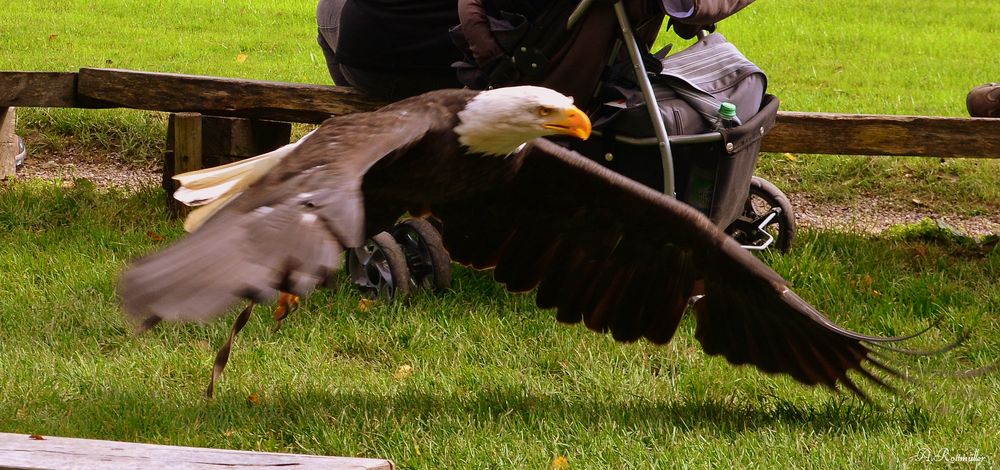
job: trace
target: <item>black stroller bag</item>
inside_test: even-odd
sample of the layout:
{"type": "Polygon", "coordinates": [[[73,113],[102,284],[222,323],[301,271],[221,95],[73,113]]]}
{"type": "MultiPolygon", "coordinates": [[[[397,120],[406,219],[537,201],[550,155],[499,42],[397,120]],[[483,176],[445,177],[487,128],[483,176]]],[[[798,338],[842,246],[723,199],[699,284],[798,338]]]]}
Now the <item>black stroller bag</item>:
{"type": "MultiPolygon", "coordinates": [[[[766,77],[760,69],[748,60],[719,34],[711,34],[683,51],[662,59],[663,70],[651,78],[659,110],[671,140],[676,192],[679,199],[701,211],[720,227],[725,228],[742,213],[762,138],[774,124],[779,100],[766,93],[766,77]],[[721,102],[735,103],[740,124],[733,127],[724,126],[718,114],[721,102]]],[[[591,114],[596,133],[589,141],[572,143],[572,148],[610,169],[663,192],[663,168],[657,140],[641,93],[637,87],[619,84],[605,90],[605,104],[591,114]]]]}

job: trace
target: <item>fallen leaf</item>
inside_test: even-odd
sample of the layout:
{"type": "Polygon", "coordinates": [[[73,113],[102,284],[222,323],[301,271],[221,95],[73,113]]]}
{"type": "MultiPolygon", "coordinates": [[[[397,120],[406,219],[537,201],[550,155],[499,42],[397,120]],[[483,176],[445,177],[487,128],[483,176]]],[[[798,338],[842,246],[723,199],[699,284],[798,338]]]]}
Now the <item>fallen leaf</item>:
{"type": "Polygon", "coordinates": [[[248,56],[247,54],[243,53],[239,53],[236,57],[236,62],[241,64],[245,62],[247,60],[248,56]]]}
{"type": "Polygon", "coordinates": [[[223,432],[224,437],[230,438],[236,434],[236,430],[228,430],[223,432]]]}
{"type": "Polygon", "coordinates": [[[565,470],[569,469],[569,463],[568,459],[564,456],[560,455],[553,459],[552,463],[550,465],[550,470],[565,470]]]}
{"type": "Polygon", "coordinates": [[[413,374],[413,366],[406,364],[401,365],[393,375],[393,378],[397,380],[401,380],[405,379],[409,377],[413,374]]]}
{"type": "Polygon", "coordinates": [[[784,153],[783,155],[787,161],[796,162],[797,160],[797,156],[791,153],[784,153]]]}
{"type": "Polygon", "coordinates": [[[358,303],[358,310],[364,312],[368,312],[371,308],[376,302],[376,300],[372,299],[365,298],[361,298],[358,303]]]}
{"type": "Polygon", "coordinates": [[[258,395],[256,394],[252,394],[247,397],[248,402],[253,405],[259,405],[260,403],[260,399],[258,395]]]}
{"type": "Polygon", "coordinates": [[[58,36],[58,34],[50,34],[48,37],[48,41],[53,42],[57,40],[58,36]]]}
{"type": "Polygon", "coordinates": [[[29,438],[33,440],[44,440],[46,439],[42,436],[37,434],[33,434],[29,435],[29,438]]]}
{"type": "Polygon", "coordinates": [[[926,205],[925,202],[919,199],[915,198],[914,198],[910,201],[913,203],[918,206],[924,206],[926,205]]]}
{"type": "Polygon", "coordinates": [[[155,241],[163,241],[164,237],[152,231],[147,231],[146,233],[149,238],[155,241]]]}

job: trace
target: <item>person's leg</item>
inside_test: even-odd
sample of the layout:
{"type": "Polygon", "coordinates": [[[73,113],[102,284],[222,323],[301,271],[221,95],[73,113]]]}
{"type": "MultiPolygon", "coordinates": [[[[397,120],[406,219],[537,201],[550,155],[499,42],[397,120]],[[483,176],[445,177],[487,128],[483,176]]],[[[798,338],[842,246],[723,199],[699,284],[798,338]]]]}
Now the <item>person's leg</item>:
{"type": "Polygon", "coordinates": [[[348,79],[341,71],[339,61],[337,61],[335,52],[330,46],[322,30],[320,30],[318,35],[317,40],[323,52],[330,76],[336,85],[349,86],[351,85],[348,79]]]}
{"type": "Polygon", "coordinates": [[[317,6],[317,19],[318,35],[317,40],[323,52],[329,72],[335,84],[340,85],[351,85],[340,70],[339,63],[336,58],[336,49],[339,38],[340,16],[346,0],[320,0],[317,6]]]}
{"type": "Polygon", "coordinates": [[[440,89],[461,87],[455,72],[448,70],[424,72],[402,71],[378,71],[339,64],[339,71],[344,75],[346,82],[365,93],[384,100],[395,101],[430,91],[440,89]]]}

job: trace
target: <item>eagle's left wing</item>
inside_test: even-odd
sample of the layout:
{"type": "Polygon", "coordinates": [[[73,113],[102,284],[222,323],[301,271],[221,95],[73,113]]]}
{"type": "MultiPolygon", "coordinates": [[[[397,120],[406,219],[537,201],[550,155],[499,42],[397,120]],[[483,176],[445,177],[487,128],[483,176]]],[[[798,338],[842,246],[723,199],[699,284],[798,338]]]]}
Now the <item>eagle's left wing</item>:
{"type": "Polygon", "coordinates": [[[361,246],[365,236],[365,213],[361,187],[366,172],[382,159],[405,151],[439,126],[452,126],[451,116],[438,106],[429,105],[397,112],[392,107],[373,113],[361,113],[329,119],[277,166],[222,208],[194,232],[163,250],[134,262],[121,276],[118,291],[124,311],[136,324],[147,325],[160,320],[207,321],[220,315],[241,299],[263,302],[275,299],[280,291],[306,295],[340,266],[340,255],[344,248],[361,246]]]}

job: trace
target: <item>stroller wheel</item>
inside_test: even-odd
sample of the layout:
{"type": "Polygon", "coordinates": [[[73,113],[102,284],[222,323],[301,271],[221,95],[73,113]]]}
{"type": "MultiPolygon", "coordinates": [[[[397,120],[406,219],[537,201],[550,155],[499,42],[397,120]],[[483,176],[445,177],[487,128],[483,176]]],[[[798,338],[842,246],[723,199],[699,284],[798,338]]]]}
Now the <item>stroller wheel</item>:
{"type": "Polygon", "coordinates": [[[365,246],[347,251],[347,268],[353,282],[361,292],[372,298],[390,299],[407,294],[411,289],[411,279],[404,252],[398,242],[388,232],[381,232],[366,242],[365,246]]]}
{"type": "Polygon", "coordinates": [[[795,221],[793,209],[786,195],[772,183],[762,178],[752,176],[748,197],[745,203],[743,214],[727,228],[727,232],[746,248],[759,250],[773,247],[782,252],[789,252],[795,233],[795,221]]]}
{"type": "Polygon", "coordinates": [[[445,290],[451,287],[451,262],[450,257],[443,245],[440,233],[428,220],[421,218],[410,218],[396,225],[391,231],[392,236],[401,246],[406,259],[413,285],[410,287],[425,288],[432,288],[436,290],[445,290]]]}

